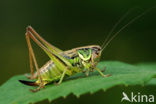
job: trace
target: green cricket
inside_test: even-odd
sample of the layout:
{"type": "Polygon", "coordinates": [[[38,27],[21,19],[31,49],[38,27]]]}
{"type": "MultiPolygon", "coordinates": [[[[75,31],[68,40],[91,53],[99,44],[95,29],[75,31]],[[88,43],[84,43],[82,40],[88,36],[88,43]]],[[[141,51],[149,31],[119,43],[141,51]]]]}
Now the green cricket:
{"type": "Polygon", "coordinates": [[[65,76],[71,76],[75,74],[75,73],[84,72],[88,77],[89,72],[94,70],[94,69],[98,71],[102,77],[107,77],[111,75],[104,75],[101,70],[96,67],[99,61],[101,54],[101,47],[97,45],[93,45],[75,48],[70,50],[64,51],[63,51],[52,45],[46,41],[30,26],[28,26],[26,30],[26,38],[28,46],[29,52],[30,66],[31,72],[31,76],[25,75],[30,79],[38,79],[34,82],[19,80],[19,81],[27,85],[34,86],[40,86],[36,89],[30,91],[36,92],[42,88],[44,88],[45,85],[51,82],[57,82],[57,84],[61,84],[65,76]],[[41,47],[50,58],[52,60],[50,60],[44,65],[40,68],[38,66],[37,61],[30,42],[30,38],[40,47],[41,47]],[[33,63],[34,63],[36,70],[37,70],[35,74],[34,73],[33,63]]]}
{"type": "Polygon", "coordinates": [[[119,23],[125,18],[128,13],[121,18],[119,20],[114,26],[111,30],[104,42],[102,46],[96,45],[91,45],[82,47],[74,48],[70,50],[64,51],[54,46],[49,43],[44,39],[30,26],[29,25],[26,29],[26,34],[25,34],[28,46],[29,52],[30,65],[31,75],[26,75],[27,78],[32,79],[36,79],[36,82],[30,81],[19,80],[21,83],[32,86],[39,86],[35,89],[31,89],[32,93],[33,92],[39,91],[42,87],[43,89],[45,85],[50,83],[53,82],[57,84],[61,84],[63,80],[66,77],[64,76],[69,77],[77,73],[83,72],[84,73],[85,73],[87,77],[91,71],[97,70],[102,77],[108,77],[112,75],[107,75],[103,74],[103,71],[98,68],[97,65],[100,59],[102,52],[115,37],[125,28],[130,24],[143,15],[145,13],[141,13],[143,14],[137,16],[134,18],[121,28],[109,39],[110,36],[119,23]],[[40,68],[39,67],[36,60],[34,52],[31,45],[30,39],[31,39],[41,48],[42,48],[45,53],[49,56],[50,60],[44,65],[40,68]],[[36,71],[34,74],[34,67],[35,66],[36,71]]]}

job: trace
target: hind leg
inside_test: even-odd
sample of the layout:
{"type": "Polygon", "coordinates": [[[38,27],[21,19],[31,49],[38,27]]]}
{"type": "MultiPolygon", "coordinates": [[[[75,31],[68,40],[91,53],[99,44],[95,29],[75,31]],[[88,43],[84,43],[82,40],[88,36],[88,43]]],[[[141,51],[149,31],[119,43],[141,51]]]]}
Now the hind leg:
{"type": "MultiPolygon", "coordinates": [[[[26,34],[26,38],[29,51],[29,59],[30,65],[31,75],[25,74],[25,76],[29,79],[35,79],[34,73],[33,60],[34,60],[36,60],[35,55],[34,58],[35,59],[33,59],[32,55],[34,55],[34,53],[32,48],[31,45],[29,37],[27,33],[26,34]]],[[[34,65],[37,66],[39,65],[34,65]]],[[[36,64],[37,64],[37,63],[36,62],[36,64]]]]}
{"type": "Polygon", "coordinates": [[[35,92],[40,91],[40,89],[44,88],[45,85],[44,84],[40,84],[38,88],[34,89],[30,89],[31,92],[35,92]]]}
{"type": "Polygon", "coordinates": [[[37,77],[38,75],[38,77],[40,81],[39,87],[32,92],[35,92],[44,87],[44,85],[43,81],[41,77],[40,71],[35,57],[32,47],[30,42],[30,38],[32,34],[31,34],[27,31],[25,35],[26,35],[26,38],[29,50],[30,66],[31,70],[31,77],[30,78],[32,79],[36,76],[37,77]],[[35,75],[34,77],[33,63],[34,62],[35,67],[37,71],[37,75],[35,75]]]}

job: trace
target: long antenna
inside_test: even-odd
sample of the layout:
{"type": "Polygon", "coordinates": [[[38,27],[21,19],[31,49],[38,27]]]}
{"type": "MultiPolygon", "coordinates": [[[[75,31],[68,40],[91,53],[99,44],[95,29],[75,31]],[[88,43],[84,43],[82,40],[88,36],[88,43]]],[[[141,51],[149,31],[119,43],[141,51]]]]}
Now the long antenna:
{"type": "Polygon", "coordinates": [[[140,18],[141,17],[154,8],[156,7],[151,7],[153,8],[148,9],[144,12],[137,16],[131,20],[125,25],[119,29],[120,30],[116,32],[108,41],[102,48],[102,51],[106,48],[113,39],[124,29],[129,25],[135,21],[136,20],[140,18]]]}
{"type": "Polygon", "coordinates": [[[135,9],[136,8],[133,8],[129,10],[115,23],[115,24],[110,31],[106,37],[106,38],[103,43],[101,47],[103,47],[106,43],[109,38],[118,25],[124,20],[131,11],[135,9]]]}

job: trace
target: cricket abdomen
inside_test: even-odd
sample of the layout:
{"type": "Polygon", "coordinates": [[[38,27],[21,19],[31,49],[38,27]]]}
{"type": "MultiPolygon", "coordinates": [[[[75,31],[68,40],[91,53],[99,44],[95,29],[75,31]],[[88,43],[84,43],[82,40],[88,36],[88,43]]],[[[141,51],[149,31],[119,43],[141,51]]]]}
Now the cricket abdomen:
{"type": "MultiPolygon", "coordinates": [[[[50,82],[58,80],[61,76],[61,75],[63,72],[57,68],[53,61],[51,60],[47,62],[44,66],[40,68],[40,72],[42,80],[43,80],[44,84],[50,83],[50,82]]],[[[36,83],[40,83],[39,77],[37,81],[36,82],[36,83]]]]}
{"type": "MultiPolygon", "coordinates": [[[[62,69],[57,68],[57,65],[56,67],[55,63],[51,60],[49,61],[42,67],[41,66],[40,71],[41,77],[45,86],[47,84],[54,81],[58,81],[60,78],[63,72],[62,69]]],[[[68,59],[70,62],[72,66],[73,66],[72,70],[70,70],[72,73],[73,74],[80,71],[81,70],[79,70],[76,68],[73,67],[77,67],[79,68],[83,66],[82,65],[80,61],[79,57],[74,57],[70,59],[68,59]]],[[[39,79],[35,82],[39,84],[40,83],[40,79],[38,78],[39,79]]],[[[66,75],[68,75],[67,72],[66,75]]]]}

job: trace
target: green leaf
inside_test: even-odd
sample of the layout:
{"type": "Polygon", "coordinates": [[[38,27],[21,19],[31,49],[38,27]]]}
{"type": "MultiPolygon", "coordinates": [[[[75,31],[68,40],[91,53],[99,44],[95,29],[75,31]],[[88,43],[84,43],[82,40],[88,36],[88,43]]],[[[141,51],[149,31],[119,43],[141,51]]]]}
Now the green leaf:
{"type": "Polygon", "coordinates": [[[71,77],[66,79],[63,83],[57,86],[53,84],[47,85],[45,88],[38,92],[34,93],[30,92],[29,89],[34,89],[34,87],[27,86],[20,83],[18,80],[25,79],[27,80],[24,75],[14,76],[0,87],[0,104],[24,104],[33,103],[47,99],[50,101],[60,97],[65,97],[72,93],[73,94],[78,97],[83,94],[88,93],[94,93],[98,91],[99,90],[103,89],[104,91],[112,87],[119,85],[126,85],[124,86],[133,85],[152,85],[156,86],[156,80],[151,78],[156,77],[156,65],[155,63],[151,64],[145,64],[147,63],[142,64],[132,65],[120,62],[114,62],[108,61],[110,62],[100,62],[98,66],[102,70],[106,65],[106,69],[105,74],[110,74],[113,76],[106,78],[104,78],[100,76],[97,72],[90,73],[90,77],[85,77],[84,73],[79,73],[71,77]],[[152,81],[149,80],[153,79],[152,80],[152,81]]]}

